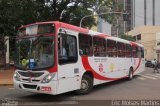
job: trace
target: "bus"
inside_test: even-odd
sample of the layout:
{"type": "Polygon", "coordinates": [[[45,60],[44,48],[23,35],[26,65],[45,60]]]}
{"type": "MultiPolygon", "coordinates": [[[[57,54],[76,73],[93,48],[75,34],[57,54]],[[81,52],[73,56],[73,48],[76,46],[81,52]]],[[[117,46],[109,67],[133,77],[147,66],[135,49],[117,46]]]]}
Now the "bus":
{"type": "Polygon", "coordinates": [[[33,92],[37,93],[41,93],[55,95],[71,91],[75,91],[79,94],[88,94],[92,90],[93,86],[108,82],[117,80],[125,78],[131,80],[133,76],[139,74],[144,71],[145,66],[144,53],[144,49],[143,45],[116,37],[94,31],[76,26],[61,22],[55,21],[48,22],[41,22],[25,25],[19,28],[18,33],[16,39],[16,46],[15,53],[16,51],[15,62],[15,72],[13,78],[14,88],[21,90],[33,92]]]}

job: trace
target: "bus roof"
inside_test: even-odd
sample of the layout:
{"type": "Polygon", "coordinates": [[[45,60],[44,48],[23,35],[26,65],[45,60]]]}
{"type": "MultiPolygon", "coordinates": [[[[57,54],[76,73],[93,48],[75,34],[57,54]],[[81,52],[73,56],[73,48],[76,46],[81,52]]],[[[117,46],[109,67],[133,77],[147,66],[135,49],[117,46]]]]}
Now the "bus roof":
{"type": "Polygon", "coordinates": [[[46,22],[37,22],[30,24],[19,27],[22,28],[34,25],[43,24],[53,24],[51,23],[58,25],[60,27],[69,29],[83,33],[88,33],[89,31],[89,30],[84,28],[80,28],[80,27],[69,24],[57,21],[50,21],[46,22]]]}
{"type": "Polygon", "coordinates": [[[137,45],[143,47],[143,45],[135,42],[130,41],[116,37],[106,34],[98,32],[91,30],[85,29],[87,28],[82,28],[77,26],[65,23],[57,21],[49,21],[45,22],[37,22],[30,24],[19,27],[21,28],[26,27],[34,25],[43,24],[53,24],[51,23],[55,24],[60,27],[76,31],[79,31],[77,32],[88,34],[92,36],[96,36],[107,39],[114,40],[119,42],[123,42],[128,44],[137,45]]]}

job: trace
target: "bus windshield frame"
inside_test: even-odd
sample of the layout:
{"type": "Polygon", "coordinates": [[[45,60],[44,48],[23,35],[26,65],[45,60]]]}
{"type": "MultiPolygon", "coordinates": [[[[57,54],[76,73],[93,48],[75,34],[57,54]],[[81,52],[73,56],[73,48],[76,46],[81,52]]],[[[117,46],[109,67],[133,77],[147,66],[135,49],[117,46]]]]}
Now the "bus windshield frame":
{"type": "Polygon", "coordinates": [[[54,27],[54,25],[52,24],[37,24],[39,25],[34,25],[23,27],[20,29],[19,29],[16,41],[16,43],[15,50],[16,48],[15,55],[15,65],[17,69],[26,70],[44,70],[53,67],[55,63],[55,39],[54,34],[55,30],[54,28],[52,29],[48,28],[48,26],[50,26],[54,27]],[[41,31],[39,32],[35,30],[36,26],[38,29],[38,26],[47,26],[47,28],[41,29],[41,31]],[[25,29],[27,30],[30,29],[30,33],[29,31],[24,33],[25,29]],[[33,31],[32,29],[33,27],[33,31]]]}

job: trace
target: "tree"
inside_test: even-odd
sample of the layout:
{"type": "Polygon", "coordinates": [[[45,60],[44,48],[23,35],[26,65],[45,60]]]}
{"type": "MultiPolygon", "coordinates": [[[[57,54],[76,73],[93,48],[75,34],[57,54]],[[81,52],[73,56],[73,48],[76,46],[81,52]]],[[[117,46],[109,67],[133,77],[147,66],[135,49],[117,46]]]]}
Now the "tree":
{"type": "Polygon", "coordinates": [[[16,30],[22,25],[26,23],[33,22],[34,18],[31,16],[34,16],[33,11],[31,14],[31,9],[28,9],[29,6],[33,7],[33,4],[31,0],[25,0],[27,1],[21,0],[1,0],[0,3],[0,29],[1,27],[3,31],[3,35],[12,36],[14,36],[16,34],[16,30]],[[32,20],[30,21],[27,20],[32,20]],[[29,15],[29,19],[28,17],[29,15]]]}
{"type": "Polygon", "coordinates": [[[126,35],[125,33],[121,33],[120,36],[120,38],[131,41],[135,41],[134,37],[133,37],[130,35],[126,35]]]}
{"type": "MultiPolygon", "coordinates": [[[[91,15],[95,12],[100,13],[111,11],[118,11],[118,7],[116,4],[115,0],[0,0],[0,32],[3,32],[3,35],[7,35],[11,36],[16,35],[16,32],[18,28],[22,25],[29,24],[34,22],[45,21],[60,21],[68,23],[79,26],[79,21],[80,23],[81,18],[87,15],[91,15]]],[[[96,21],[94,17],[87,17],[83,22],[82,26],[91,28],[94,25],[96,25],[96,21]]],[[[108,15],[104,16],[100,16],[105,19],[111,23],[114,23],[115,19],[114,20],[115,15],[108,15]]]]}
{"type": "MultiPolygon", "coordinates": [[[[47,3],[46,7],[48,7],[49,8],[52,19],[53,20],[55,20],[65,22],[79,26],[79,23],[82,17],[86,15],[90,15],[93,14],[93,10],[92,8],[96,5],[95,2],[97,0],[58,0],[60,1],[52,0],[48,0],[47,3]]],[[[89,18],[85,19],[83,23],[83,27],[90,27],[96,24],[94,17],[87,17],[89,18]]]]}
{"type": "Polygon", "coordinates": [[[99,13],[104,13],[113,12],[112,14],[101,15],[100,17],[109,23],[115,25],[117,24],[117,19],[123,14],[114,14],[114,12],[122,12],[124,11],[123,8],[123,4],[121,4],[121,2],[117,0],[100,0],[98,4],[99,8],[96,9],[96,11],[99,15],[99,13]]]}

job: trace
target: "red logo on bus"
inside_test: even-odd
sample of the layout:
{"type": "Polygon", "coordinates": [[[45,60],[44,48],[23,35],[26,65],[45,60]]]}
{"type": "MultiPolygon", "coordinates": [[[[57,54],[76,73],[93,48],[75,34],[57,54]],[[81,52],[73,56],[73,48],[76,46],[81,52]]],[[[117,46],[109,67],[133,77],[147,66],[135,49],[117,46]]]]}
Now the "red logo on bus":
{"type": "Polygon", "coordinates": [[[103,64],[100,63],[99,66],[99,71],[102,72],[103,70],[103,64]]]}

